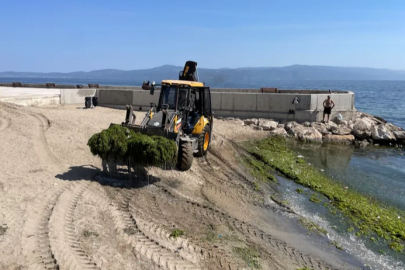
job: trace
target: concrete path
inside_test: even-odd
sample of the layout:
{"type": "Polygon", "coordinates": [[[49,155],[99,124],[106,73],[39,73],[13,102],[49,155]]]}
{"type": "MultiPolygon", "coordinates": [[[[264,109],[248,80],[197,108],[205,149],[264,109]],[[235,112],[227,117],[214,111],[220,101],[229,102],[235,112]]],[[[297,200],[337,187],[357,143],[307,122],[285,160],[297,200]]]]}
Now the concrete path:
{"type": "Polygon", "coordinates": [[[29,88],[23,87],[19,88],[9,87],[0,87],[0,102],[6,102],[26,106],[36,106],[47,105],[60,104],[61,90],[56,88],[52,89],[42,88],[29,88]]]}
{"type": "Polygon", "coordinates": [[[17,88],[11,87],[0,87],[0,99],[2,98],[15,97],[19,97],[40,96],[51,96],[60,95],[60,89],[35,88],[31,88],[21,87],[20,88],[16,87],[17,88]]]}

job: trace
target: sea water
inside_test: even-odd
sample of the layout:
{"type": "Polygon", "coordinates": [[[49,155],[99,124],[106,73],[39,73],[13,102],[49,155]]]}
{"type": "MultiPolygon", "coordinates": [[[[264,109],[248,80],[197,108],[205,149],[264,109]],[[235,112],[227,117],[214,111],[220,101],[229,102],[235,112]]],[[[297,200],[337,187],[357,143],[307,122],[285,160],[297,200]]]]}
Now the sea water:
{"type": "MultiPolygon", "coordinates": [[[[305,161],[320,170],[326,175],[350,189],[355,190],[368,197],[373,197],[387,205],[394,206],[405,211],[405,171],[404,167],[405,161],[404,150],[399,148],[377,147],[372,146],[364,149],[358,149],[350,146],[322,145],[308,144],[291,141],[288,146],[298,154],[304,156],[305,161]]],[[[405,269],[405,256],[394,252],[388,248],[387,243],[375,243],[368,238],[356,237],[354,233],[348,233],[349,225],[341,215],[330,214],[322,205],[310,202],[309,198],[314,192],[282,177],[278,177],[283,195],[285,200],[289,201],[293,209],[300,214],[309,218],[323,227],[328,231],[328,236],[331,240],[335,240],[347,251],[357,256],[372,269],[405,269]],[[295,188],[306,190],[303,194],[296,193],[295,188]]]]}

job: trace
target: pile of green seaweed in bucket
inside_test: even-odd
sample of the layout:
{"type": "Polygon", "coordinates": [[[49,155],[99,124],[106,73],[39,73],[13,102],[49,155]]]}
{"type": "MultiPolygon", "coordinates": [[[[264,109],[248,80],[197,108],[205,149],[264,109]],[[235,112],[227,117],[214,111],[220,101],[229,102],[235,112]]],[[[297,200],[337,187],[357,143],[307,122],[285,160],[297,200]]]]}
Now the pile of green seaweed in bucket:
{"type": "Polygon", "coordinates": [[[134,131],[122,126],[116,125],[111,125],[109,128],[102,131],[91,136],[87,143],[93,155],[97,155],[102,159],[109,162],[126,162],[130,160],[132,164],[136,164],[148,166],[161,166],[162,164],[173,165],[176,163],[177,157],[177,148],[175,142],[160,136],[148,136],[134,131]]]}
{"type": "Polygon", "coordinates": [[[271,137],[263,140],[251,142],[244,142],[241,146],[260,162],[255,163],[258,167],[262,166],[263,170],[251,167],[258,173],[269,173],[266,169],[268,166],[283,175],[299,184],[318,192],[328,198],[331,205],[336,207],[352,221],[353,227],[349,228],[349,232],[355,232],[357,236],[363,235],[374,234],[378,235],[381,241],[386,241],[390,248],[400,253],[404,253],[405,231],[405,212],[399,209],[388,206],[372,198],[367,197],[353,190],[346,189],[339,183],[333,180],[317,169],[309,165],[295,153],[287,148],[286,139],[282,137],[271,137]]]}

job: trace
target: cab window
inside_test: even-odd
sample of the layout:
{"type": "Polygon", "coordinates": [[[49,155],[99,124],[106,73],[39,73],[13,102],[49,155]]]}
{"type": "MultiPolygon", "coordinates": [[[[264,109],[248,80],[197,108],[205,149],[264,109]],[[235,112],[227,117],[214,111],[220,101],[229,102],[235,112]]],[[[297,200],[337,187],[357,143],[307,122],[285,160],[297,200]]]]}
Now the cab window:
{"type": "Polygon", "coordinates": [[[177,87],[173,86],[162,86],[161,91],[161,105],[165,104],[169,105],[169,109],[175,110],[176,106],[176,101],[177,87]]]}

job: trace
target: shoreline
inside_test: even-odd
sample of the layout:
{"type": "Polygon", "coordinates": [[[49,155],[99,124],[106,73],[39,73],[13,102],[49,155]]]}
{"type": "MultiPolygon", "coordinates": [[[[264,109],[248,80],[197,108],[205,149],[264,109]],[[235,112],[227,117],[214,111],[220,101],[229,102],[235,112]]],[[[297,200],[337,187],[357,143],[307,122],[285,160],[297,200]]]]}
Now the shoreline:
{"type": "MultiPolygon", "coordinates": [[[[63,269],[83,268],[78,251],[86,256],[86,261],[106,269],[165,269],[177,265],[186,265],[194,269],[238,269],[259,264],[264,269],[299,269],[304,267],[316,269],[351,269],[362,263],[331,245],[322,237],[302,233],[307,230],[299,222],[299,217],[291,218],[292,213],[282,203],[278,204],[268,197],[276,192],[271,188],[256,186],[254,177],[247,173],[239,163],[240,151],[235,144],[247,138],[260,139],[267,137],[268,133],[242,125],[242,121],[218,121],[213,134],[212,150],[206,158],[195,159],[190,171],[184,172],[154,168],[147,168],[148,177],[129,180],[124,167],[119,166],[117,172],[104,171],[101,160],[91,154],[87,142],[92,135],[106,128],[112,123],[119,123],[124,116],[122,110],[98,107],[89,111],[73,106],[24,107],[0,103],[0,114],[7,124],[1,126],[0,138],[7,142],[0,150],[0,163],[5,171],[0,181],[0,221],[2,225],[0,240],[0,268],[17,269],[44,265],[42,257],[30,254],[40,253],[48,259],[45,264],[63,269]]],[[[142,118],[144,112],[136,112],[138,120],[142,118]]]]}
{"type": "MultiPolygon", "coordinates": [[[[331,206],[335,207],[352,220],[352,225],[357,229],[356,236],[368,235],[372,232],[377,233],[382,239],[391,240],[390,247],[401,254],[404,249],[403,245],[405,238],[405,234],[401,233],[405,230],[405,222],[396,217],[405,216],[405,211],[392,207],[387,206],[380,202],[372,201],[364,196],[354,191],[345,189],[345,187],[324,175],[316,169],[306,163],[302,157],[297,157],[295,153],[287,148],[285,140],[281,137],[271,137],[261,141],[244,143],[242,147],[260,161],[262,168],[269,166],[278,173],[287,178],[303,186],[311,189],[322,195],[328,199],[331,206]]],[[[309,199],[315,203],[322,202],[320,198],[315,195],[309,199]]]]}

